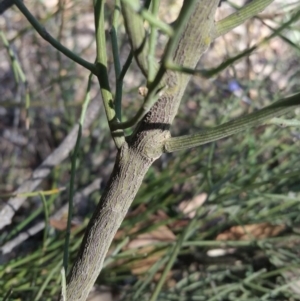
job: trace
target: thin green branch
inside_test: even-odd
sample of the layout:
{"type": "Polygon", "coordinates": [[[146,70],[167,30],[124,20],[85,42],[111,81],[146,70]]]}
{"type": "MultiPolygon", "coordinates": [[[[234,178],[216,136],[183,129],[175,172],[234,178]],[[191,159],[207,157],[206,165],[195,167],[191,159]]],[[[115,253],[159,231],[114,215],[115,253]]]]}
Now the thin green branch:
{"type": "Polygon", "coordinates": [[[68,206],[68,217],[67,224],[65,241],[64,248],[63,264],[65,271],[68,271],[69,247],[69,245],[71,230],[71,223],[73,216],[73,201],[74,191],[75,177],[76,169],[77,157],[80,145],[80,141],[82,132],[82,127],[79,123],[78,134],[73,154],[71,156],[71,174],[69,187],[68,206]]]}
{"type": "Polygon", "coordinates": [[[112,130],[125,129],[132,127],[138,124],[147,113],[149,112],[153,105],[154,105],[161,95],[160,96],[160,93],[150,99],[142,105],[142,106],[139,110],[134,117],[127,121],[119,123],[113,123],[111,124],[111,128],[112,130]]]}
{"type": "Polygon", "coordinates": [[[30,94],[28,84],[26,77],[26,76],[23,71],[21,65],[17,56],[14,52],[7,39],[3,32],[4,31],[0,31],[0,36],[3,43],[5,47],[6,48],[11,61],[13,73],[16,81],[19,85],[21,81],[24,86],[25,94],[25,99],[26,119],[26,129],[28,129],[30,124],[29,116],[30,100],[30,94]]]}
{"type": "MultiPolygon", "coordinates": [[[[127,32],[136,61],[141,70],[145,77],[147,77],[148,71],[148,59],[147,61],[148,47],[149,47],[145,29],[144,28],[143,20],[141,16],[135,13],[131,6],[126,3],[122,1],[122,12],[125,23],[126,32],[127,32]]],[[[133,0],[130,2],[135,5],[139,5],[139,0],[133,0]]]]}
{"type": "Polygon", "coordinates": [[[274,0],[254,0],[240,9],[234,13],[216,23],[215,30],[212,37],[214,39],[227,33],[233,29],[234,28],[244,23],[245,21],[263,11],[267,6],[271,4],[274,0]]]}
{"type": "MultiPolygon", "coordinates": [[[[148,83],[152,82],[155,76],[156,69],[155,63],[156,65],[155,57],[155,53],[157,38],[157,30],[156,26],[152,23],[151,28],[149,43],[148,63],[148,75],[147,79],[148,83]]],[[[157,0],[153,0],[152,5],[152,12],[153,16],[157,17],[159,6],[159,1],[157,0]]]]}
{"type": "Polygon", "coordinates": [[[48,231],[49,225],[49,213],[47,203],[47,201],[43,192],[40,192],[39,194],[41,198],[43,204],[45,219],[45,224],[43,238],[43,251],[47,250],[46,249],[46,243],[48,231]]]}
{"type": "Polygon", "coordinates": [[[218,126],[214,128],[202,131],[200,133],[167,139],[164,143],[164,152],[172,152],[176,151],[190,148],[198,146],[224,138],[243,131],[251,127],[254,127],[266,123],[270,118],[278,116],[286,113],[299,106],[300,104],[300,93],[294,95],[284,99],[277,101],[273,104],[264,108],[259,111],[246,115],[218,126]]]}
{"type": "Polygon", "coordinates": [[[294,237],[290,236],[287,239],[286,235],[285,237],[271,237],[258,239],[254,238],[253,239],[236,241],[234,240],[203,240],[187,241],[182,244],[186,247],[212,248],[229,248],[234,247],[232,248],[251,247],[260,247],[262,248],[264,244],[273,244],[287,240],[287,241],[294,238],[294,240],[297,236],[294,237]]]}
{"type": "Polygon", "coordinates": [[[112,44],[112,48],[114,63],[115,74],[116,80],[115,97],[114,102],[115,104],[116,116],[119,121],[121,121],[121,113],[122,91],[123,81],[120,77],[121,69],[119,55],[119,51],[117,37],[118,22],[120,11],[120,0],[116,0],[115,5],[113,19],[113,24],[111,29],[110,32],[112,44]]]}
{"type": "Polygon", "coordinates": [[[132,62],[134,55],[133,51],[131,50],[127,58],[120,74],[118,80],[122,80],[122,82],[132,62]]]}
{"type": "Polygon", "coordinates": [[[2,30],[0,32],[0,36],[3,43],[3,44],[7,50],[9,56],[12,64],[12,67],[15,79],[18,84],[21,80],[21,82],[26,85],[27,83],[26,77],[23,71],[19,61],[9,43],[7,39],[2,30]]]}
{"type": "Polygon", "coordinates": [[[180,37],[187,22],[190,17],[197,2],[196,0],[192,0],[188,2],[190,3],[184,2],[183,6],[177,19],[175,24],[174,29],[175,34],[170,38],[165,50],[164,55],[162,59],[162,63],[153,82],[149,87],[149,93],[147,97],[148,98],[154,97],[152,96],[156,94],[158,87],[162,86],[161,81],[169,65],[173,58],[174,52],[178,44],[180,37]]]}
{"type": "Polygon", "coordinates": [[[111,90],[109,84],[108,74],[107,67],[107,59],[106,42],[105,33],[104,10],[104,6],[105,0],[95,0],[94,5],[95,23],[96,37],[97,57],[96,59],[97,75],[100,85],[102,95],[107,117],[109,123],[115,118],[115,112],[114,107],[112,104],[112,97],[111,90]]]}
{"type": "Polygon", "coordinates": [[[42,297],[44,292],[49,284],[49,282],[53,279],[51,278],[57,277],[54,275],[56,275],[59,270],[59,269],[61,266],[61,261],[59,261],[51,271],[49,271],[48,275],[44,281],[40,286],[40,288],[34,300],[35,301],[41,300],[42,297]]]}
{"type": "Polygon", "coordinates": [[[203,69],[194,69],[183,66],[170,62],[167,64],[167,68],[170,70],[176,71],[181,73],[185,73],[191,75],[197,76],[205,78],[210,78],[214,76],[227,68],[237,61],[247,56],[248,56],[262,44],[267,41],[263,39],[263,41],[258,44],[257,44],[250,48],[248,48],[242,52],[235,56],[227,59],[225,62],[221,63],[218,67],[207,70],[203,69]]]}
{"type": "Polygon", "coordinates": [[[21,0],[12,0],[18,8],[20,10],[30,23],[40,35],[40,36],[52,45],[52,46],[75,62],[89,70],[93,73],[95,74],[96,70],[94,64],[91,63],[83,59],[70,50],[64,46],[49,34],[46,30],[30,12],[21,0]]]}
{"type": "MultiPolygon", "coordinates": [[[[94,3],[95,25],[96,33],[96,38],[97,54],[96,63],[97,75],[100,86],[102,96],[106,114],[110,128],[112,123],[117,117],[116,115],[115,106],[109,83],[108,73],[107,68],[107,59],[106,42],[105,33],[104,10],[104,0],[95,0],[94,3]]],[[[112,129],[111,133],[117,148],[119,149],[125,141],[125,137],[123,131],[113,131],[112,129]]]]}
{"type": "Polygon", "coordinates": [[[71,229],[71,223],[73,216],[73,203],[74,191],[74,187],[76,168],[77,157],[79,150],[83,124],[87,108],[90,101],[90,91],[92,79],[93,74],[91,73],[89,77],[88,82],[85,99],[83,103],[82,108],[81,116],[79,121],[79,125],[77,138],[73,153],[71,157],[71,173],[69,189],[68,206],[68,216],[66,234],[64,247],[63,266],[65,271],[67,272],[68,267],[69,245],[71,229]]]}
{"type": "Polygon", "coordinates": [[[290,39],[282,34],[281,32],[280,34],[276,28],[274,28],[265,22],[265,21],[258,17],[255,18],[258,19],[258,20],[272,31],[275,32],[277,32],[277,35],[290,46],[299,52],[300,52],[300,46],[295,43],[290,39]]]}
{"type": "Polygon", "coordinates": [[[245,50],[233,57],[229,58],[217,67],[209,70],[199,69],[193,69],[173,63],[174,62],[168,62],[167,67],[170,71],[171,70],[192,75],[194,75],[206,78],[210,78],[214,76],[244,57],[248,56],[257,49],[268,42],[273,38],[280,35],[281,32],[288,27],[293,23],[299,19],[300,15],[300,10],[298,10],[289,20],[276,29],[271,29],[273,30],[272,34],[271,34],[253,46],[245,50]]]}
{"type": "Polygon", "coordinates": [[[149,92],[142,106],[133,118],[125,122],[121,123],[114,123],[112,126],[113,129],[125,129],[136,125],[150,110],[153,106],[158,100],[164,90],[162,79],[166,71],[166,67],[169,61],[171,61],[183,30],[192,12],[197,0],[191,0],[188,4],[184,3],[177,20],[174,29],[174,35],[170,39],[167,45],[162,61],[161,65],[155,77],[154,81],[150,84],[149,88],[149,92]]]}
{"type": "Polygon", "coordinates": [[[140,6],[139,1],[126,0],[122,0],[123,3],[129,6],[134,13],[138,13],[143,19],[149,22],[149,24],[158,28],[163,32],[170,36],[174,34],[173,28],[169,25],[164,22],[157,19],[155,15],[154,15],[146,9],[144,9],[140,6]]]}

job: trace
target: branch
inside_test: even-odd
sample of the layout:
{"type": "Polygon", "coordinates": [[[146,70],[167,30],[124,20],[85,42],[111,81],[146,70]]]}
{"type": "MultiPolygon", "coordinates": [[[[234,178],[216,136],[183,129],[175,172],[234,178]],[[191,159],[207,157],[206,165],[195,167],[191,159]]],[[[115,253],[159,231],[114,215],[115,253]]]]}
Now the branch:
{"type": "Polygon", "coordinates": [[[149,24],[158,28],[163,32],[170,36],[172,36],[174,33],[173,27],[160,20],[156,18],[156,15],[154,15],[146,9],[143,9],[139,4],[137,1],[129,0],[123,0],[123,2],[127,4],[134,12],[139,14],[144,20],[148,21],[149,24]]]}
{"type": "Polygon", "coordinates": [[[94,64],[91,63],[83,59],[70,50],[64,46],[57,40],[50,35],[46,30],[30,12],[21,0],[12,0],[14,3],[27,19],[29,22],[35,29],[40,35],[40,36],[48,42],[55,48],[62,53],[75,62],[89,70],[94,74],[95,74],[96,70],[94,64]]]}
{"type": "Polygon", "coordinates": [[[14,2],[11,0],[4,0],[0,2],[0,15],[2,14],[13,5],[14,5],[14,2]]]}
{"type": "MultiPolygon", "coordinates": [[[[107,65],[106,39],[105,34],[104,8],[105,0],[95,0],[94,3],[95,27],[96,31],[97,56],[96,61],[96,73],[99,82],[104,105],[107,119],[110,126],[114,120],[117,119],[115,108],[115,104],[113,98],[109,84],[109,80],[108,76],[107,65]]],[[[125,141],[124,131],[120,130],[112,130],[111,128],[111,133],[117,148],[119,149],[125,141]]]]}
{"type": "MultiPolygon", "coordinates": [[[[290,19],[275,29],[271,28],[273,32],[268,36],[263,39],[256,44],[251,47],[246,49],[235,56],[227,59],[227,60],[221,63],[218,67],[207,70],[203,69],[194,69],[190,68],[180,65],[172,63],[172,62],[167,65],[169,70],[173,70],[179,72],[197,76],[205,78],[210,78],[214,76],[244,57],[248,56],[252,53],[258,48],[265,44],[273,38],[277,36],[281,36],[281,32],[295,22],[299,20],[300,14],[300,10],[298,10],[290,19]]],[[[286,38],[282,37],[287,43],[292,44],[286,38]]],[[[296,45],[291,45],[293,46],[298,49],[296,45]]]]}
{"type": "MultiPolygon", "coordinates": [[[[152,82],[155,76],[156,70],[157,72],[156,63],[156,59],[155,54],[156,50],[156,46],[158,39],[158,35],[157,28],[156,26],[152,24],[151,29],[149,40],[149,44],[148,63],[148,67],[147,82],[150,83],[152,82]]],[[[160,1],[158,0],[153,0],[152,3],[152,14],[157,18],[159,7],[160,1]]]]}
{"type": "Polygon", "coordinates": [[[117,119],[121,121],[122,117],[122,94],[123,82],[123,78],[120,78],[121,70],[118,42],[117,35],[118,25],[120,10],[120,0],[116,0],[115,3],[112,26],[110,32],[111,39],[112,49],[114,64],[116,82],[115,95],[115,107],[116,115],[117,119]]]}
{"type": "Polygon", "coordinates": [[[213,34],[213,39],[214,39],[227,33],[236,27],[242,24],[247,20],[252,17],[256,15],[262,11],[270,4],[275,0],[255,0],[246,5],[238,10],[234,13],[216,23],[215,27],[215,31],[213,34]]]}
{"type": "MultiPolygon", "coordinates": [[[[125,23],[126,32],[127,32],[136,61],[141,70],[145,77],[147,77],[148,71],[148,51],[149,47],[148,42],[146,36],[146,31],[145,31],[142,17],[135,12],[129,4],[122,1],[122,12],[125,23]]],[[[139,5],[139,0],[132,0],[131,2],[135,5],[139,5]]]]}
{"type": "MultiPolygon", "coordinates": [[[[166,83],[166,90],[164,87],[163,78],[166,72],[169,63],[172,59],[175,54],[175,50],[178,45],[179,41],[184,29],[188,22],[188,20],[193,12],[196,5],[197,0],[192,0],[187,3],[189,4],[185,3],[182,8],[179,15],[174,28],[174,35],[170,39],[166,47],[162,60],[161,65],[157,73],[153,82],[149,83],[149,91],[142,106],[133,118],[125,122],[112,124],[112,127],[116,129],[125,129],[137,125],[143,118],[151,109],[159,99],[160,97],[168,88],[166,83]]],[[[190,33],[186,35],[189,38],[190,33]]],[[[204,14],[208,14],[204,10],[204,14]]],[[[182,59],[182,55],[180,55],[180,59],[182,59]]],[[[203,7],[199,5],[199,7],[203,7]]]]}
{"type": "Polygon", "coordinates": [[[240,117],[236,119],[215,127],[216,128],[209,129],[196,134],[189,135],[185,135],[180,137],[176,137],[167,139],[164,144],[164,152],[172,152],[186,149],[198,146],[224,138],[243,131],[248,128],[257,126],[265,123],[269,119],[286,113],[300,105],[300,93],[294,95],[284,99],[277,101],[271,105],[264,108],[259,111],[240,117]]]}

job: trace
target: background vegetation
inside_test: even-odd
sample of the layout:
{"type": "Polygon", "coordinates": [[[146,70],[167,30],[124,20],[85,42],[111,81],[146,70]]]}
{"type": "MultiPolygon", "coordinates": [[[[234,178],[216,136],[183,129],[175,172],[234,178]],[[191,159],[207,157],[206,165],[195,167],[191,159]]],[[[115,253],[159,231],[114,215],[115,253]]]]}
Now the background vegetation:
{"type": "MultiPolygon", "coordinates": [[[[117,235],[98,281],[98,298],[104,298],[103,289],[112,300],[149,300],[157,292],[160,300],[300,300],[300,237],[299,136],[299,123],[299,110],[289,116],[271,120],[272,125],[263,126],[205,146],[187,151],[164,155],[151,167],[128,215],[117,235]],[[170,259],[173,244],[178,244],[178,257],[171,273],[163,274],[164,266],[170,259]],[[165,280],[162,288],[156,286],[158,279],[165,280]]],[[[1,36],[0,61],[0,150],[1,170],[0,175],[1,211],[13,193],[49,155],[55,151],[78,121],[86,92],[88,72],[65,57],[40,38],[20,13],[14,8],[5,12],[0,21],[1,36]]],[[[68,158],[53,167],[50,174],[33,193],[28,196],[10,223],[1,231],[0,280],[0,300],[52,300],[61,289],[61,270],[67,211],[59,209],[67,202],[71,162],[68,158]]],[[[259,46],[250,56],[246,56],[210,80],[194,78],[186,93],[173,129],[175,135],[190,133],[222,123],[260,108],[277,99],[299,91],[299,24],[296,19],[283,31],[259,46]],[[238,81],[240,88],[232,92],[238,81]]],[[[92,103],[95,107],[91,126],[84,129],[77,161],[75,184],[75,215],[71,237],[71,259],[76,255],[85,227],[111,171],[116,153],[99,99],[98,85],[95,81],[91,88],[92,103]]],[[[26,1],[29,9],[59,41],[90,61],[95,57],[93,12],[90,1],[62,1],[26,1]]],[[[215,42],[198,64],[203,68],[210,69],[235,56],[272,34],[275,29],[288,22],[300,10],[297,1],[275,1],[260,17],[252,19],[215,42]]],[[[123,103],[125,114],[132,116],[140,106],[138,90],[145,82],[133,63],[124,81],[123,103]]],[[[170,23],[175,19],[179,1],[165,1],[161,8],[161,17],[170,23]]],[[[121,64],[125,62],[129,49],[125,33],[120,30],[121,64]]],[[[222,4],[218,18],[227,14],[243,2],[234,1],[222,4]]],[[[107,1],[107,28],[112,17],[113,1],[107,1]]],[[[157,56],[161,54],[166,41],[161,34],[157,56]]],[[[111,66],[110,75],[113,82],[115,72],[111,66]]]]}

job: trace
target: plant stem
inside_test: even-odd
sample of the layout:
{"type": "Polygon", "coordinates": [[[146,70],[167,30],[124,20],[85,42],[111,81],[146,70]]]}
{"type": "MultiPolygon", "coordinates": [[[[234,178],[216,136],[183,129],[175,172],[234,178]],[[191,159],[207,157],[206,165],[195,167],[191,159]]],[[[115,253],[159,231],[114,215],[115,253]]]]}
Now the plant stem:
{"type": "MultiPolygon", "coordinates": [[[[102,96],[106,114],[109,125],[111,126],[112,122],[117,118],[115,109],[115,105],[113,99],[110,87],[109,82],[107,67],[107,61],[106,40],[105,33],[104,10],[104,0],[95,0],[94,3],[95,25],[96,31],[96,36],[97,54],[96,63],[97,75],[100,86],[102,96]]],[[[124,134],[122,130],[111,130],[112,137],[115,143],[117,148],[119,149],[125,141],[124,134]]]]}
{"type": "Polygon", "coordinates": [[[171,138],[165,141],[164,148],[165,152],[172,152],[176,151],[190,148],[198,146],[224,138],[243,131],[248,128],[260,125],[264,123],[269,119],[286,113],[294,109],[300,105],[300,92],[290,97],[280,100],[269,106],[264,108],[259,111],[241,117],[210,129],[191,135],[186,135],[184,136],[171,138]]]}
{"type": "Polygon", "coordinates": [[[216,23],[215,31],[213,35],[214,39],[227,33],[236,27],[244,23],[245,21],[263,11],[267,6],[271,4],[274,0],[254,0],[240,9],[234,13],[216,23]]]}
{"type": "Polygon", "coordinates": [[[121,108],[122,98],[122,90],[123,82],[122,78],[120,78],[121,69],[120,64],[118,44],[117,38],[118,20],[120,8],[120,0],[116,0],[113,18],[113,23],[112,27],[110,31],[112,46],[113,55],[114,61],[115,74],[116,82],[115,99],[114,100],[115,104],[116,116],[119,121],[121,121],[121,112],[122,106],[121,108]]]}

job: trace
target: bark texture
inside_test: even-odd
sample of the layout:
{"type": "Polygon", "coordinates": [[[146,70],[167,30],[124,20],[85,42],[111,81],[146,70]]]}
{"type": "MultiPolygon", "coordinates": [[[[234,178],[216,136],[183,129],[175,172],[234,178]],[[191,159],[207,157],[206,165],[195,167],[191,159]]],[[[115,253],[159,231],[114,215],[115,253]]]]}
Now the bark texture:
{"type": "MultiPolygon", "coordinates": [[[[189,75],[177,73],[172,71],[167,71],[163,79],[168,88],[140,123],[129,141],[124,143],[119,151],[114,168],[109,182],[97,208],[88,226],[77,258],[67,279],[67,301],[85,301],[102,268],[103,262],[106,254],[116,232],[124,218],[138,190],[147,171],[151,165],[163,152],[163,142],[170,137],[169,129],[177,112],[183,94],[190,78],[189,75]]],[[[197,2],[195,9],[181,37],[176,51],[174,55],[174,62],[190,68],[194,68],[202,55],[210,45],[212,31],[214,27],[214,16],[219,0],[202,0],[197,2]]]]}
{"type": "Polygon", "coordinates": [[[126,214],[133,199],[136,194],[146,172],[153,160],[144,156],[139,155],[132,147],[125,143],[120,150],[115,164],[114,169],[108,184],[106,190],[101,199],[90,222],[79,253],[75,263],[70,273],[70,278],[68,279],[67,296],[67,300],[85,300],[95,281],[99,273],[99,267],[101,267],[106,254],[113,238],[115,234],[126,214]]]}

